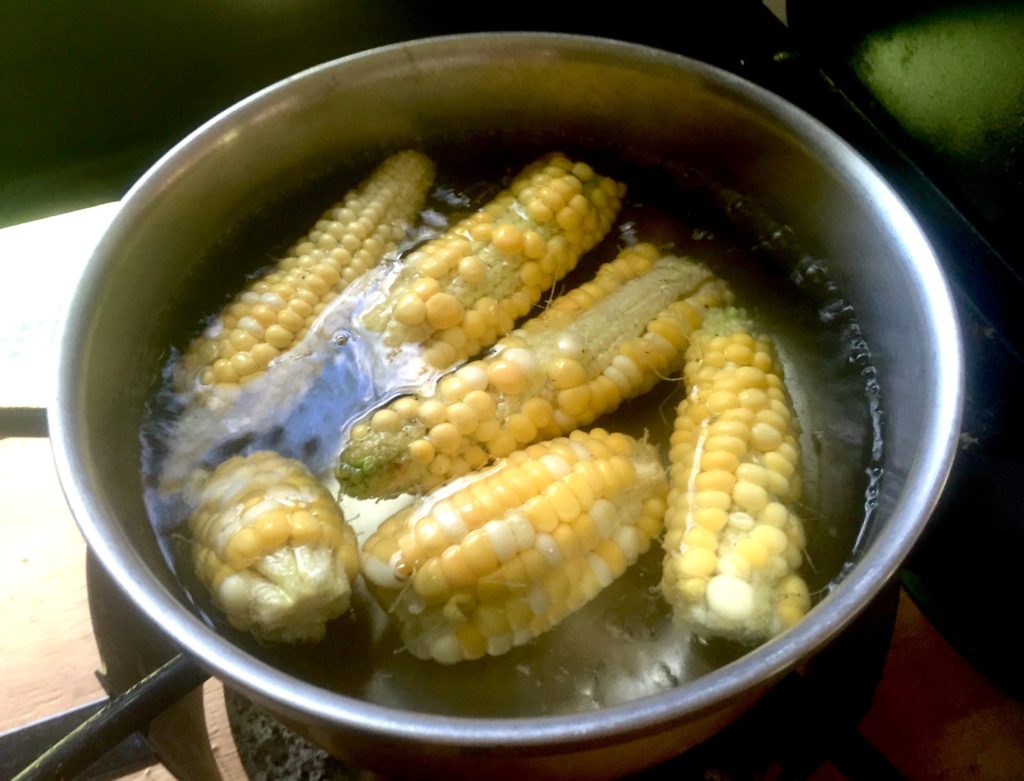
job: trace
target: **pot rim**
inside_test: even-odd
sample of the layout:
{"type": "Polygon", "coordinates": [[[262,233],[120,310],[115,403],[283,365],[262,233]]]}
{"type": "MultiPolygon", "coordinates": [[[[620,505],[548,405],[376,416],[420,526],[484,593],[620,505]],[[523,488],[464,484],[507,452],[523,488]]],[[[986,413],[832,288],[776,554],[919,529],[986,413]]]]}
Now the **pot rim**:
{"type": "Polygon", "coordinates": [[[496,753],[546,753],[652,731],[717,708],[777,678],[822,647],[856,617],[894,575],[920,535],[947,479],[953,460],[963,404],[962,345],[951,295],[928,241],[901,199],[864,158],[832,131],[796,106],[736,75],[688,57],[637,44],[596,37],[555,33],[504,32],[446,35],[387,45],[323,63],[276,82],[235,104],[194,130],[156,162],[125,195],[119,212],[94,253],[61,322],[56,392],[47,414],[58,475],[72,512],[93,553],[141,610],[205,668],[259,702],[380,739],[488,749],[496,753]],[[935,353],[940,381],[935,391],[935,408],[916,459],[907,470],[908,487],[891,513],[886,530],[823,602],[795,627],[727,665],[671,690],[595,711],[551,716],[484,718],[436,715],[378,705],[309,684],[246,654],[193,615],[154,575],[126,539],[108,534],[75,438],[75,384],[80,325],[88,318],[88,302],[100,284],[95,271],[160,191],[168,186],[181,162],[197,156],[214,144],[232,124],[265,110],[299,81],[318,78],[365,59],[417,59],[442,49],[496,43],[506,47],[535,45],[540,42],[582,54],[593,53],[620,59],[628,65],[657,64],[695,75],[764,112],[839,171],[859,196],[876,204],[875,211],[895,228],[916,283],[922,288],[931,330],[942,348],[935,353]]]}

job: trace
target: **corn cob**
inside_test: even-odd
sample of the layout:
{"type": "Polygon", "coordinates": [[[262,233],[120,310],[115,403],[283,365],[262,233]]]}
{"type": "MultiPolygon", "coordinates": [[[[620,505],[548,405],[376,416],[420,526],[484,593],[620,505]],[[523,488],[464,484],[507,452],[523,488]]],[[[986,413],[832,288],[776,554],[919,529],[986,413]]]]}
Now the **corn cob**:
{"type": "Polygon", "coordinates": [[[491,345],[539,300],[543,292],[575,266],[580,256],[600,241],[613,223],[626,187],[597,174],[585,163],[574,162],[560,154],[551,154],[526,167],[492,202],[456,225],[443,236],[410,253],[383,301],[369,309],[362,319],[368,330],[382,333],[385,345],[395,348],[405,344],[420,344],[427,365],[443,370],[491,345]]]}
{"type": "Polygon", "coordinates": [[[728,293],[721,281],[713,279],[705,267],[673,257],[659,258],[653,245],[641,244],[623,251],[615,260],[602,266],[595,278],[554,301],[544,312],[501,340],[487,357],[461,366],[430,389],[416,395],[399,398],[353,427],[351,440],[340,456],[338,476],[343,491],[357,497],[388,497],[406,491],[427,490],[537,440],[563,435],[617,408],[623,400],[645,393],[660,379],[681,369],[690,331],[699,326],[705,306],[721,305],[728,293]]]}
{"type": "Polygon", "coordinates": [[[200,488],[193,500],[198,508],[188,521],[193,541],[193,558],[196,574],[233,626],[266,641],[300,642],[320,640],[325,633],[325,623],[348,610],[351,585],[358,571],[358,547],[355,536],[329,493],[302,464],[267,450],[244,456],[236,456],[221,464],[200,488]]]}
{"type": "Polygon", "coordinates": [[[624,435],[596,429],[530,446],[465,479],[454,481],[388,520],[365,543],[361,557],[364,576],[372,593],[400,624],[404,644],[416,657],[450,663],[503,653],[534,638],[586,603],[624,572],[660,533],[665,509],[666,477],[655,447],[624,435]]]}
{"type": "Polygon", "coordinates": [[[684,372],[689,394],[679,405],[671,442],[671,487],[664,542],[663,592],[680,617],[706,636],[723,636],[746,641],[762,641],[797,623],[811,606],[807,585],[797,571],[802,561],[805,542],[803,524],[793,508],[800,495],[798,426],[783,381],[782,370],[768,339],[754,335],[751,322],[737,309],[709,310],[702,329],[693,335],[684,372]]]}
{"type": "Polygon", "coordinates": [[[325,306],[349,284],[392,252],[421,208],[434,174],[432,161],[416,151],[402,151],[385,160],[360,187],[329,208],[305,237],[296,243],[271,271],[249,285],[202,335],[194,340],[183,356],[177,378],[178,390],[189,390],[195,382],[215,390],[233,389],[261,375],[270,362],[299,342],[325,306]]]}

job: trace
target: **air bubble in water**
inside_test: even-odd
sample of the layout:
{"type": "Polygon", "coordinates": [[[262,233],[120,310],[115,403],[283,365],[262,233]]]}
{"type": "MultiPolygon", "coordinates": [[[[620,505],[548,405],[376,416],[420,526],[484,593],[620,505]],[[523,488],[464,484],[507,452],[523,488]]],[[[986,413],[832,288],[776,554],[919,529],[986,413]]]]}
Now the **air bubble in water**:
{"type": "MultiPolygon", "coordinates": [[[[472,202],[469,196],[450,187],[444,186],[435,187],[431,195],[435,199],[448,206],[459,208],[469,208],[472,202]]],[[[438,215],[444,220],[447,221],[442,215],[438,215]]]]}
{"type": "Polygon", "coordinates": [[[851,320],[856,316],[852,306],[840,298],[828,303],[819,310],[819,319],[824,323],[828,324],[847,320],[851,320]]]}
{"type": "Polygon", "coordinates": [[[660,689],[667,689],[676,687],[679,683],[679,679],[664,662],[659,662],[653,666],[650,674],[651,682],[660,689]]]}
{"type": "Polygon", "coordinates": [[[438,211],[431,209],[425,209],[421,214],[422,219],[425,224],[433,228],[441,230],[447,228],[448,224],[448,220],[438,211]]]}
{"type": "Polygon", "coordinates": [[[621,239],[626,246],[634,246],[639,242],[637,226],[635,222],[631,221],[625,221],[621,223],[618,231],[621,239]]]}
{"type": "Polygon", "coordinates": [[[746,198],[740,197],[736,197],[729,201],[726,208],[728,212],[735,215],[744,215],[750,211],[750,203],[746,198]]]}
{"type": "Polygon", "coordinates": [[[827,278],[827,272],[824,265],[819,259],[809,256],[805,256],[796,264],[792,274],[793,281],[798,285],[811,285],[822,284],[827,278]]]}

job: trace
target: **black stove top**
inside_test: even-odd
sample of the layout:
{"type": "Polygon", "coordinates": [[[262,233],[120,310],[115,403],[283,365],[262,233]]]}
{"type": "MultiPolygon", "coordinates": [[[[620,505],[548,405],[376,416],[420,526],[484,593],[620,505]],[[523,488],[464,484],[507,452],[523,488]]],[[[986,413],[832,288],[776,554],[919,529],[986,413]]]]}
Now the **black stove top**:
{"type": "MultiPolygon", "coordinates": [[[[1024,124],[1018,119],[1024,110],[1024,60],[1013,54],[986,77],[1017,84],[1017,126],[1009,131],[997,126],[1003,118],[980,110],[963,121],[993,126],[974,146],[950,154],[947,143],[919,131],[912,114],[884,111],[878,95],[888,88],[881,75],[864,70],[865,52],[880,40],[890,48],[901,45],[907,58],[915,56],[914,46],[933,46],[932,58],[954,58],[963,46],[986,47],[987,40],[976,37],[993,17],[1006,26],[1020,53],[1024,44],[1024,3],[908,3],[899,11],[868,1],[858,13],[818,20],[812,4],[795,4],[808,10],[806,23],[795,27],[806,36],[818,31],[819,37],[800,51],[812,62],[794,66],[789,76],[769,76],[766,85],[824,121],[861,151],[898,191],[923,226],[952,285],[964,342],[966,387],[964,417],[956,462],[942,499],[924,535],[904,568],[903,584],[932,622],[975,666],[1016,697],[1024,697],[1024,676],[1019,663],[1021,647],[1003,632],[1007,607],[1019,590],[1014,553],[1024,544],[1024,528],[1009,485],[1024,477],[1024,459],[1015,442],[1024,420],[1016,402],[1024,388],[1024,315],[1018,303],[1024,293],[1024,280],[1017,262],[1024,244],[1007,203],[994,206],[979,196],[978,181],[1019,205],[1024,202],[1024,124]],[[840,43],[826,54],[821,40],[830,32],[840,43]],[[921,32],[937,26],[946,31],[946,39],[929,38],[921,32]],[[1003,151],[1010,156],[995,166],[992,159],[1003,151]],[[840,21],[848,26],[841,37],[837,31],[840,21]]],[[[951,116],[972,103],[950,88],[948,109],[951,116]]],[[[978,89],[984,89],[985,74],[978,73],[978,89]]]]}

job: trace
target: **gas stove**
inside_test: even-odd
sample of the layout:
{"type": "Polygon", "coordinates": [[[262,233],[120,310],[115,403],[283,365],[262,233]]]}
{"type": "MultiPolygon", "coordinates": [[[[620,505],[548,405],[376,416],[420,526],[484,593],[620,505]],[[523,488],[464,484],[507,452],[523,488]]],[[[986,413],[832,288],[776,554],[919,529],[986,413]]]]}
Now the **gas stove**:
{"type": "MultiPolygon", "coordinates": [[[[1001,631],[1006,608],[996,595],[1017,593],[1014,553],[1024,542],[1024,528],[1004,487],[1024,470],[1014,436],[1022,424],[1015,400],[1024,385],[1024,325],[1015,305],[1024,289],[1018,270],[1006,259],[1020,255],[1002,214],[981,208],[914,133],[914,127],[886,107],[864,66],[869,41],[888,41],[902,29],[882,14],[852,13],[841,18],[850,26],[838,36],[834,19],[819,18],[809,4],[789,2],[789,29],[775,17],[786,16],[786,3],[743,2],[693,12],[685,30],[655,22],[657,9],[631,5],[629,20],[591,17],[586,24],[560,15],[523,13],[517,20],[544,20],[516,27],[589,33],[638,41],[683,53],[735,72],[787,98],[832,127],[871,161],[901,194],[925,228],[954,287],[966,348],[967,399],[961,447],[949,486],[929,528],[903,572],[902,585],[947,640],[1012,698],[1024,695],[1018,652],[1001,631]]],[[[837,766],[846,776],[897,777],[898,773],[855,728],[869,713],[890,647],[898,591],[895,584],[848,634],[806,669],[788,679],[750,714],[706,744],[641,778],[827,778],[837,766]]],[[[96,639],[105,669],[101,682],[110,693],[122,691],[144,673],[174,659],[177,649],[139,614],[92,561],[86,578],[96,639]]],[[[51,297],[53,310],[40,311],[26,295],[12,305],[17,336],[5,348],[3,378],[24,377],[17,385],[6,378],[0,404],[0,438],[44,436],[49,370],[46,345],[61,297],[51,297]]],[[[240,751],[242,777],[371,778],[369,774],[326,757],[238,695],[228,692],[224,718],[240,751]]],[[[192,696],[170,709],[155,727],[138,726],[149,738],[134,737],[90,775],[109,778],[159,759],[180,778],[223,778],[210,753],[202,698],[192,696]]],[[[395,9],[391,24],[367,24],[364,35],[332,42],[317,36],[303,54],[278,49],[273,71],[261,70],[266,82],[315,62],[372,45],[416,36],[507,27],[507,20],[422,18],[395,9]]],[[[21,733],[20,741],[4,734],[0,776],[16,771],[86,713],[80,710],[21,733]]],[[[77,236],[77,251],[59,253],[63,279],[70,280],[116,208],[116,203],[61,218],[63,235],[77,236]]],[[[102,177],[91,164],[78,168],[115,198],[173,137],[151,137],[123,155],[118,176],[105,163],[102,177]]],[[[0,190],[19,200],[0,214],[6,222],[36,215],[47,177],[12,177],[0,190]]],[[[195,121],[260,85],[240,79],[195,121]]],[[[31,226],[15,229],[24,248],[52,237],[52,223],[33,236],[31,226]]],[[[31,289],[34,270],[14,287],[31,289]]],[[[56,189],[74,188],[73,171],[56,189]]],[[[1024,712],[1010,706],[1015,718],[1024,719],[1024,712]]]]}

